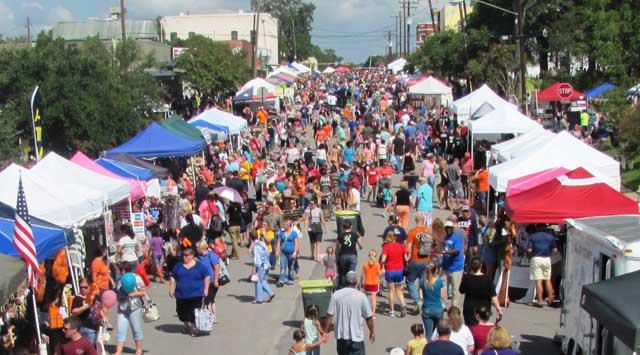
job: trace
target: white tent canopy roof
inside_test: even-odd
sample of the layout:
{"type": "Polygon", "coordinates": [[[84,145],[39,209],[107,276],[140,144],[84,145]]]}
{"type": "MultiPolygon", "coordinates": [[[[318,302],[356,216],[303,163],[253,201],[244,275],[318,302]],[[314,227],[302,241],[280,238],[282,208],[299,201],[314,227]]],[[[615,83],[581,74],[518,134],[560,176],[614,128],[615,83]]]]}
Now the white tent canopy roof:
{"type": "Polygon", "coordinates": [[[514,108],[506,105],[502,105],[480,118],[476,120],[471,121],[471,130],[474,135],[489,134],[506,134],[511,133],[518,134],[525,133],[540,127],[540,125],[514,108]]]}
{"type": "Polygon", "coordinates": [[[452,96],[452,89],[442,81],[432,76],[428,76],[409,87],[409,94],[428,95],[445,95],[452,96]]]}
{"type": "Polygon", "coordinates": [[[335,72],[335,68],[328,66],[330,67],[325,68],[322,72],[324,74],[330,74],[335,72]]]}
{"type": "Polygon", "coordinates": [[[31,171],[40,176],[45,177],[56,184],[63,184],[88,188],[93,190],[100,191],[103,195],[103,199],[107,205],[113,205],[128,198],[130,194],[129,184],[125,181],[107,177],[84,168],[62,157],[55,153],[51,152],[44,157],[41,161],[31,168],[31,171]]]}
{"type": "Polygon", "coordinates": [[[270,73],[268,77],[271,77],[278,74],[282,73],[290,75],[298,78],[299,72],[294,69],[290,68],[286,66],[281,66],[277,68],[277,69],[270,73]]]}
{"type": "Polygon", "coordinates": [[[483,84],[480,88],[461,98],[452,102],[450,106],[457,115],[460,120],[468,120],[472,113],[473,113],[482,105],[487,102],[491,104],[491,106],[495,108],[502,104],[508,103],[508,102],[495,93],[487,84],[483,84]]]}
{"type": "Polygon", "coordinates": [[[311,71],[311,69],[305,65],[301,63],[295,61],[289,64],[289,65],[299,72],[303,74],[310,73],[311,71]]]}
{"type": "Polygon", "coordinates": [[[395,75],[396,74],[404,69],[405,65],[407,64],[407,60],[403,58],[399,58],[394,61],[390,63],[387,65],[387,69],[392,71],[395,75]]]}
{"type": "Polygon", "coordinates": [[[532,140],[541,135],[547,134],[551,135],[551,132],[541,129],[539,130],[533,130],[524,134],[509,140],[498,143],[491,146],[491,152],[493,156],[498,156],[509,150],[519,145],[524,144],[532,140]]]}
{"type": "Polygon", "coordinates": [[[548,131],[544,130],[544,133],[530,140],[517,145],[515,145],[501,152],[498,157],[498,161],[502,162],[511,160],[526,156],[538,149],[540,147],[545,145],[549,141],[554,138],[556,134],[548,131]]]}
{"type": "Polygon", "coordinates": [[[564,130],[529,154],[489,168],[490,184],[499,192],[506,191],[509,180],[514,179],[551,168],[562,167],[572,170],[582,166],[618,191],[620,187],[620,171],[619,162],[576,138],[564,130]]]}
{"type": "Polygon", "coordinates": [[[271,93],[275,93],[276,89],[275,86],[265,80],[261,78],[254,78],[243,85],[238,92],[239,93],[240,93],[246,90],[251,87],[255,88],[254,89],[254,93],[255,91],[256,93],[258,88],[263,87],[267,88],[268,92],[271,93]]]}
{"type": "Polygon", "coordinates": [[[102,193],[92,189],[67,185],[52,181],[16,164],[12,164],[0,173],[0,183],[3,187],[0,191],[0,201],[15,208],[19,177],[21,176],[30,214],[49,222],[64,227],[80,226],[88,220],[99,217],[103,213],[102,193]]]}
{"type": "Polygon", "coordinates": [[[205,111],[187,121],[189,123],[198,126],[197,121],[204,121],[213,125],[227,127],[229,134],[235,135],[240,134],[243,129],[247,128],[247,122],[244,118],[236,116],[230,113],[214,107],[205,111]]]}
{"type": "Polygon", "coordinates": [[[489,102],[485,102],[478,107],[471,115],[470,119],[472,120],[477,119],[488,114],[497,108],[502,107],[506,107],[511,108],[515,110],[519,110],[517,106],[507,101],[501,103],[489,102]]]}

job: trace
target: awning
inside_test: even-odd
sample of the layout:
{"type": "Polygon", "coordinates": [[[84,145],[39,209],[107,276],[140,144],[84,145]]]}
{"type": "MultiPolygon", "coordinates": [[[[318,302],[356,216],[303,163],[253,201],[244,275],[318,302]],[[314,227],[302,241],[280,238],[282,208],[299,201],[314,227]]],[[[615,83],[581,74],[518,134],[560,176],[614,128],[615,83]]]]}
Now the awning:
{"type": "Polygon", "coordinates": [[[204,141],[195,141],[186,139],[154,122],[131,139],[118,147],[112,149],[107,152],[106,157],[111,157],[122,153],[126,153],[139,158],[147,157],[151,158],[160,157],[171,157],[192,156],[202,151],[204,147],[204,141]]]}
{"type": "Polygon", "coordinates": [[[640,271],[634,272],[582,287],[581,307],[599,322],[603,324],[617,338],[626,345],[634,352],[640,352],[640,307],[637,306],[640,299],[640,271]]]}
{"type": "Polygon", "coordinates": [[[141,168],[130,164],[106,158],[96,159],[96,163],[115,174],[122,177],[130,179],[145,181],[152,179],[153,177],[151,170],[145,168],[141,168]]]}
{"type": "Polygon", "coordinates": [[[172,116],[167,119],[160,122],[161,126],[170,131],[175,133],[183,138],[194,141],[203,141],[204,139],[200,131],[196,128],[186,122],[182,117],[178,116],[172,116]]]}
{"type": "Polygon", "coordinates": [[[616,86],[610,83],[606,82],[605,82],[591,89],[585,91],[585,95],[590,99],[597,98],[601,96],[607,91],[616,88],[616,86]]]}
{"type": "Polygon", "coordinates": [[[167,178],[170,174],[168,169],[154,164],[150,162],[132,156],[125,153],[111,157],[115,160],[137,166],[143,168],[148,169],[152,171],[153,177],[161,179],[167,178]]]}
{"type": "Polygon", "coordinates": [[[569,87],[570,85],[566,83],[556,83],[551,86],[539,92],[537,96],[538,101],[552,102],[567,101],[576,101],[582,99],[587,99],[585,94],[574,89],[571,90],[571,94],[567,97],[560,96],[559,92],[565,87],[569,87]]]}

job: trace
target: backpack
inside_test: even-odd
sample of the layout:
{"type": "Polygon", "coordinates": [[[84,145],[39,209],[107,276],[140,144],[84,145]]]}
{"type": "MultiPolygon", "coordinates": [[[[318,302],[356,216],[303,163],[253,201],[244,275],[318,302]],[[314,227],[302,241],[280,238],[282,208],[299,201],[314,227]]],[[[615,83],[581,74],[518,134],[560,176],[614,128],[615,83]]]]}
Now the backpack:
{"type": "Polygon", "coordinates": [[[222,220],[219,215],[215,214],[214,214],[211,219],[210,222],[210,230],[214,231],[215,232],[222,232],[223,228],[223,225],[222,220]]]}
{"type": "Polygon", "coordinates": [[[420,258],[430,257],[434,240],[432,236],[425,232],[416,234],[417,246],[417,253],[420,258]]]}

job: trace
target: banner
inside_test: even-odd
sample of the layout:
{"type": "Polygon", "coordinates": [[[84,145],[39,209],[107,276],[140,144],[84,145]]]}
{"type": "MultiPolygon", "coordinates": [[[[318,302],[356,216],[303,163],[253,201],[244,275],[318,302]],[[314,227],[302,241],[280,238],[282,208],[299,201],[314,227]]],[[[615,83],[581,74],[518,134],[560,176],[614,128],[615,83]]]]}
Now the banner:
{"type": "Polygon", "coordinates": [[[43,109],[41,96],[39,92],[39,88],[37,85],[31,97],[31,109],[33,128],[34,134],[34,138],[36,161],[39,161],[43,156],[42,131],[42,127],[43,109]]]}

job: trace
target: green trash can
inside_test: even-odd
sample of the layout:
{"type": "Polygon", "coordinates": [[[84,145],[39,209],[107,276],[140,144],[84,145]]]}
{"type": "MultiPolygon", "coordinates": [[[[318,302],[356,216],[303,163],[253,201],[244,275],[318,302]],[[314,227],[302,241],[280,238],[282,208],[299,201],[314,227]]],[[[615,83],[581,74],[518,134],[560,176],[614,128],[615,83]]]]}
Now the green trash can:
{"type": "Polygon", "coordinates": [[[363,224],[360,216],[360,212],[352,210],[340,210],[335,212],[336,218],[337,230],[337,234],[340,235],[344,229],[343,226],[344,221],[350,221],[352,225],[352,230],[359,234],[360,236],[364,236],[365,232],[363,224]]]}
{"type": "Polygon", "coordinates": [[[333,283],[327,279],[320,279],[318,280],[305,280],[298,282],[302,290],[302,296],[303,306],[305,313],[308,306],[313,305],[317,306],[319,311],[319,317],[325,317],[329,304],[333,287],[333,283]]]}

